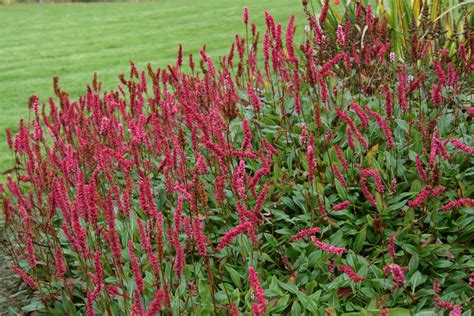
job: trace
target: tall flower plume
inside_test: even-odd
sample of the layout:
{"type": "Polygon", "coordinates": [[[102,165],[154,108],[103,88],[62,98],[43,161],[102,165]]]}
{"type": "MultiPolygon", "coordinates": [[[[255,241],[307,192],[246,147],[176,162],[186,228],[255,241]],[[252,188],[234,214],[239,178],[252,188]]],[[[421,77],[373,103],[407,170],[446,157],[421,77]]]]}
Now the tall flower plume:
{"type": "Polygon", "coordinates": [[[128,245],[128,249],[129,255],[131,259],[131,264],[134,277],[137,288],[140,293],[143,293],[145,289],[142,274],[138,260],[135,255],[133,251],[133,241],[129,239],[128,245]]]}
{"type": "Polygon", "coordinates": [[[19,267],[17,266],[11,266],[12,271],[21,277],[26,284],[27,284],[34,290],[38,289],[38,286],[35,280],[27,274],[26,273],[26,272],[19,267]]]}
{"type": "Polygon", "coordinates": [[[312,236],[310,237],[312,242],[316,247],[329,253],[334,254],[340,256],[348,250],[345,248],[336,247],[332,245],[325,243],[321,241],[317,240],[315,236],[312,236]]]}
{"type": "Polygon", "coordinates": [[[262,287],[258,278],[257,272],[254,270],[253,266],[250,266],[248,272],[249,270],[249,281],[251,286],[252,286],[256,299],[256,300],[252,307],[253,313],[253,315],[257,316],[264,315],[266,311],[267,307],[267,304],[264,292],[262,287]]]}
{"type": "Polygon", "coordinates": [[[340,265],[338,268],[338,270],[343,272],[355,283],[357,283],[365,280],[367,278],[358,275],[350,266],[346,265],[340,265]]]}
{"type": "Polygon", "coordinates": [[[304,237],[312,235],[320,232],[321,231],[319,227],[313,227],[311,228],[305,229],[300,231],[296,234],[291,237],[291,240],[296,241],[303,239],[304,237]]]}
{"type": "Polygon", "coordinates": [[[244,24],[246,24],[247,25],[249,21],[249,11],[247,6],[244,6],[243,13],[243,20],[244,24]]]}
{"type": "Polygon", "coordinates": [[[251,228],[252,224],[249,222],[245,222],[241,224],[226,232],[220,241],[216,248],[218,252],[219,251],[226,247],[235,237],[247,231],[251,228]]]}

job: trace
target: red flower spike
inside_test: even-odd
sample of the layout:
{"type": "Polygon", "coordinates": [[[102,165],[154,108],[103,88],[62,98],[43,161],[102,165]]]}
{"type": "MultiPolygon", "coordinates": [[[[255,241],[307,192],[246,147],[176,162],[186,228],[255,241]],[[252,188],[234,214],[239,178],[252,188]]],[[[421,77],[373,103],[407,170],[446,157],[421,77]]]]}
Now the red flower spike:
{"type": "Polygon", "coordinates": [[[148,316],[156,316],[164,305],[165,297],[166,296],[164,290],[158,290],[155,294],[155,295],[145,315],[148,316]]]}
{"type": "Polygon", "coordinates": [[[367,278],[358,275],[350,266],[346,265],[340,265],[338,268],[338,270],[343,272],[355,283],[357,283],[365,280],[367,278]]]}
{"type": "Polygon", "coordinates": [[[441,209],[443,211],[448,211],[458,207],[465,206],[474,206],[474,199],[466,198],[462,198],[454,201],[452,201],[442,206],[441,209]]]}
{"type": "Polygon", "coordinates": [[[226,232],[219,243],[216,248],[218,252],[219,251],[226,247],[235,237],[247,231],[251,228],[252,224],[249,222],[245,222],[241,224],[226,232]]]}
{"type": "Polygon", "coordinates": [[[344,209],[348,209],[347,208],[350,204],[350,202],[349,201],[346,201],[342,202],[333,206],[332,210],[335,211],[339,211],[344,209]]]}
{"type": "Polygon", "coordinates": [[[193,223],[193,230],[198,249],[198,254],[201,256],[205,256],[207,255],[206,246],[208,242],[208,240],[203,231],[200,221],[198,217],[195,217],[193,223]]]}
{"type": "Polygon", "coordinates": [[[11,266],[12,271],[16,274],[20,276],[26,284],[27,284],[34,290],[38,289],[38,286],[35,280],[28,275],[22,269],[17,266],[11,266]]]}
{"type": "Polygon", "coordinates": [[[258,281],[258,276],[256,272],[252,266],[250,266],[249,269],[249,280],[250,284],[253,289],[256,298],[255,302],[252,307],[253,315],[260,316],[265,314],[267,307],[267,303],[266,301],[264,292],[259,280],[258,281]]]}
{"type": "Polygon", "coordinates": [[[143,306],[142,306],[140,298],[140,293],[135,288],[133,299],[133,301],[131,313],[130,315],[133,316],[143,316],[144,314],[143,306]]]}
{"type": "Polygon", "coordinates": [[[141,293],[143,293],[145,289],[144,284],[143,278],[141,272],[140,265],[133,251],[133,241],[129,239],[128,246],[128,250],[131,260],[131,264],[134,277],[137,288],[137,290],[141,293]]]}
{"type": "Polygon", "coordinates": [[[303,239],[303,238],[320,232],[320,228],[318,227],[312,227],[314,228],[310,228],[299,231],[299,232],[291,237],[292,242],[293,241],[297,241],[303,239]]]}
{"type": "Polygon", "coordinates": [[[395,247],[395,234],[391,233],[389,238],[388,247],[389,254],[392,260],[395,260],[396,256],[395,247]]]}
{"type": "Polygon", "coordinates": [[[316,237],[312,236],[311,235],[311,240],[314,245],[318,248],[326,252],[340,256],[348,250],[346,248],[342,248],[336,247],[332,245],[325,243],[316,239],[316,237]]]}
{"type": "Polygon", "coordinates": [[[244,6],[243,13],[243,20],[244,24],[246,24],[247,25],[249,21],[249,11],[247,6],[244,6]]]}

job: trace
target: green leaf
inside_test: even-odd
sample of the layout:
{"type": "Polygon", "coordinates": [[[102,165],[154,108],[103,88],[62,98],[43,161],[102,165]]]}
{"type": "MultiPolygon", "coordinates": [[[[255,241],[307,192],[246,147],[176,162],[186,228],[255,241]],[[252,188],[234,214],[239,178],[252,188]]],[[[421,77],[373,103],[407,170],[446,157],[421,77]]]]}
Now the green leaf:
{"type": "Polygon", "coordinates": [[[411,314],[410,310],[402,308],[392,308],[390,309],[389,310],[389,316],[411,316],[411,314]]]}
{"type": "Polygon", "coordinates": [[[297,295],[299,301],[302,305],[304,307],[309,311],[313,313],[317,313],[318,309],[317,305],[316,305],[314,300],[310,299],[307,295],[300,291],[297,291],[296,295],[297,295]]]}
{"type": "Polygon", "coordinates": [[[416,316],[435,316],[436,314],[437,313],[433,310],[429,310],[425,311],[421,311],[413,315],[416,316]]]}
{"type": "Polygon", "coordinates": [[[278,283],[280,287],[286,290],[291,293],[296,295],[298,292],[298,288],[295,286],[297,285],[285,283],[279,280],[278,279],[278,283]]]}
{"type": "Polygon", "coordinates": [[[353,246],[353,249],[355,253],[359,253],[362,249],[364,245],[366,238],[367,230],[365,226],[363,229],[361,229],[359,233],[358,233],[353,246]]]}
{"type": "Polygon", "coordinates": [[[396,119],[397,126],[407,134],[408,134],[408,130],[409,126],[407,122],[401,119],[396,119]]]}
{"type": "Polygon", "coordinates": [[[292,306],[292,308],[290,312],[290,315],[293,316],[301,316],[301,307],[298,301],[295,301],[292,306]]]}
{"type": "Polygon", "coordinates": [[[22,307],[21,309],[25,312],[30,313],[36,311],[40,311],[45,309],[45,305],[39,299],[35,298],[27,305],[22,307]]]}
{"type": "Polygon", "coordinates": [[[289,305],[288,303],[290,296],[289,294],[286,294],[279,297],[277,302],[275,306],[269,310],[273,313],[276,313],[284,311],[288,306],[289,305]]]}
{"type": "Polygon", "coordinates": [[[416,271],[411,277],[409,281],[409,283],[412,289],[412,293],[414,294],[417,286],[424,283],[425,282],[427,277],[422,275],[419,271],[416,271]]]}
{"type": "Polygon", "coordinates": [[[419,255],[417,253],[413,253],[409,263],[409,267],[411,271],[416,271],[418,267],[419,263],[419,255]]]}
{"type": "Polygon", "coordinates": [[[455,264],[454,263],[450,261],[446,260],[438,260],[434,262],[433,267],[438,268],[445,268],[450,267],[455,264]]]}
{"type": "Polygon", "coordinates": [[[236,286],[240,286],[241,284],[241,276],[235,269],[228,265],[224,265],[225,269],[228,271],[231,278],[233,282],[236,286]]]}

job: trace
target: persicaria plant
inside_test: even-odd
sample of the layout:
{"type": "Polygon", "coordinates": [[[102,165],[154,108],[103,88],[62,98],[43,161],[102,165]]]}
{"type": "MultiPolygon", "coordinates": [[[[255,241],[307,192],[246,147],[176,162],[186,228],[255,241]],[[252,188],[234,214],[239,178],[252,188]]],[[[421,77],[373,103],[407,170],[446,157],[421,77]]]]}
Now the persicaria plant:
{"type": "Polygon", "coordinates": [[[472,292],[473,150],[473,109],[469,103],[469,76],[472,70],[472,49],[459,37],[459,51],[447,50],[419,34],[417,49],[408,46],[405,60],[391,51],[391,31],[386,20],[356,2],[350,6],[334,32],[328,29],[328,0],[319,13],[304,9],[309,23],[305,31],[296,29],[293,15],[286,26],[279,24],[265,11],[266,28],[258,31],[246,8],[243,15],[247,37],[236,36],[228,55],[213,59],[203,47],[198,58],[189,55],[189,70],[185,69],[181,45],[176,64],[160,69],[138,70],[132,62],[130,74],[121,76],[116,90],[103,91],[95,76],[86,93],[74,101],[54,78],[55,97],[41,103],[35,95],[29,100],[33,120],[21,121],[15,138],[7,130],[8,142],[15,158],[15,170],[0,191],[12,271],[23,280],[38,309],[46,313],[100,315],[217,314],[312,314],[375,311],[385,313],[394,307],[418,310],[446,310],[456,315],[469,308],[472,292]]]}

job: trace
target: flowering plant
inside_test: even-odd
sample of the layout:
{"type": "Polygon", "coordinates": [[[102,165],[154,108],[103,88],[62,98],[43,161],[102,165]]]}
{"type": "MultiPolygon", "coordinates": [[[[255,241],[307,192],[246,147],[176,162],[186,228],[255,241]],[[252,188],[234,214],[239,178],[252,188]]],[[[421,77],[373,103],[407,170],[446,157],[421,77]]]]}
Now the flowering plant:
{"type": "Polygon", "coordinates": [[[405,307],[417,311],[436,308],[458,313],[467,306],[472,288],[472,200],[472,116],[474,111],[467,103],[468,76],[472,70],[471,51],[460,41],[456,55],[440,50],[428,61],[420,50],[406,63],[393,55],[386,21],[372,14],[371,9],[356,3],[335,33],[325,31],[329,4],[326,0],[319,17],[305,6],[309,29],[300,45],[295,45],[295,18],[291,17],[287,26],[280,25],[265,11],[266,29],[260,34],[245,8],[243,19],[249,36],[236,36],[228,55],[214,60],[203,48],[196,66],[194,56],[189,55],[189,74],[184,70],[181,46],[175,64],[163,69],[139,71],[132,62],[129,76],[121,75],[117,90],[103,91],[96,77],[83,95],[74,101],[54,80],[55,98],[42,105],[36,97],[29,99],[34,119],[28,122],[20,121],[19,133],[13,138],[7,130],[9,145],[16,157],[16,172],[0,190],[13,271],[22,278],[43,311],[61,314],[75,313],[120,315],[195,314],[312,314],[377,310],[383,313],[394,307],[405,307]]]}

